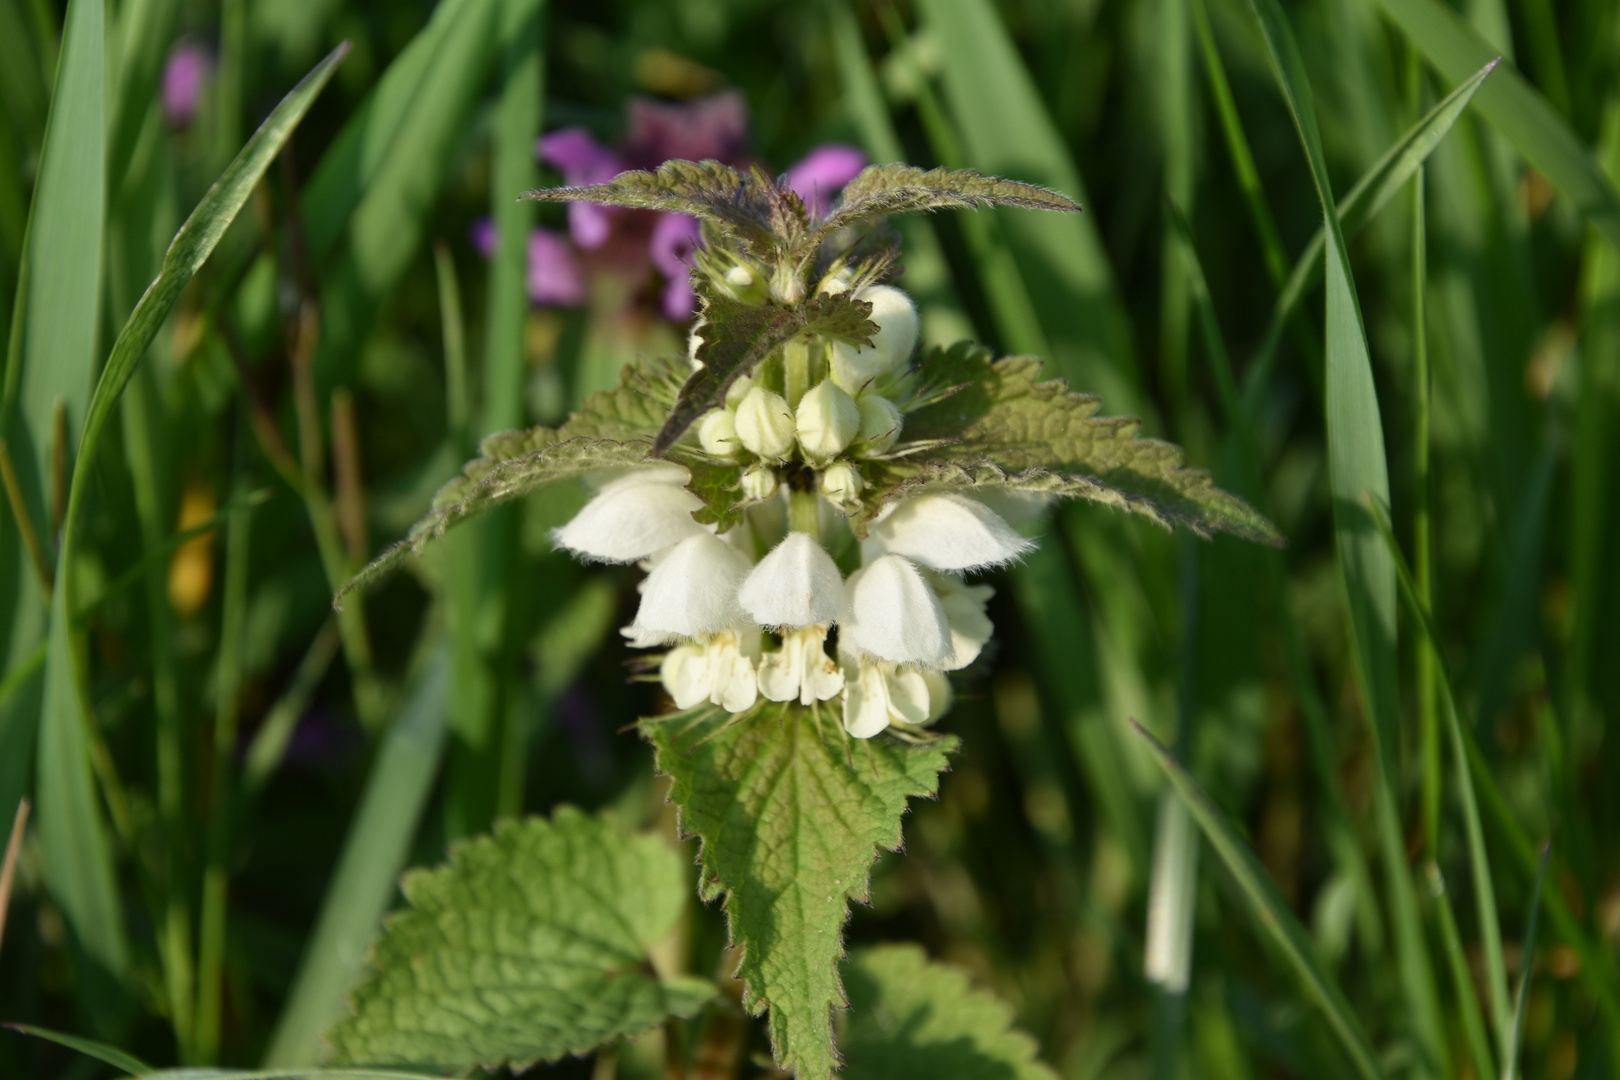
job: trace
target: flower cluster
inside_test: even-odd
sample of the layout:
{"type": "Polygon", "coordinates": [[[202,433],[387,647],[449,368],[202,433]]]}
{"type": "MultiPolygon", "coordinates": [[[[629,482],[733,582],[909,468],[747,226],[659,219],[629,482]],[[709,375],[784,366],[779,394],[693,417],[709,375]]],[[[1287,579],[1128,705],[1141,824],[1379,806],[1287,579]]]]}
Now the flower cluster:
{"type": "MultiPolygon", "coordinates": [[[[890,504],[859,543],[842,523],[862,488],[861,460],[885,455],[898,440],[904,420],[894,392],[917,342],[918,318],[908,295],[893,286],[873,284],[855,294],[871,305],[877,331],[869,348],[811,338],[786,345],[779,369],[767,364],[730,386],[724,407],[708,414],[697,427],[704,453],[741,465],[742,522],[722,533],[693,519],[702,502],[687,489],[688,470],[669,463],[632,468],[604,484],[575,518],[554,532],[554,542],[586,560],[640,564],[648,571],[635,621],[622,632],[637,647],[670,647],[659,669],[664,687],[680,709],[709,702],[736,714],[762,699],[806,705],[841,700],[845,730],[866,739],[896,723],[922,726],[941,716],[952,700],[946,675],[974,661],[993,633],[984,608],[993,590],[963,582],[961,574],[1006,563],[1025,552],[1031,544],[982,500],[954,492],[920,494],[890,504]]],[[[746,292],[759,282],[756,270],[735,259],[720,275],[734,291],[746,292]]],[[[819,286],[823,294],[845,291],[849,277],[831,273],[819,286]]]]}

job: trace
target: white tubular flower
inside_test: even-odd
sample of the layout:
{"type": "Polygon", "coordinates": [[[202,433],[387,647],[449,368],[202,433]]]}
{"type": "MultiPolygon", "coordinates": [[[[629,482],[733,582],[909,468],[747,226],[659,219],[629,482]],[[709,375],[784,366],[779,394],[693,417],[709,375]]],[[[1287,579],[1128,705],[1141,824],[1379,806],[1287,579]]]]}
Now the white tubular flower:
{"type": "Polygon", "coordinates": [[[761,458],[774,459],[785,458],[793,448],[795,437],[795,425],[794,416],[785,399],[758,386],[749,390],[737,407],[735,422],[737,435],[744,447],[761,458]]]}
{"type": "Polygon", "coordinates": [[[954,493],[927,494],[903,501],[871,530],[871,535],[886,551],[902,554],[933,570],[961,571],[1006,564],[1035,547],[982,502],[954,493]]]}
{"type": "Polygon", "coordinates": [[[749,559],[730,544],[706,531],[682,541],[654,566],[645,583],[636,618],[625,634],[638,644],[682,638],[698,640],[745,623],[737,605],[737,591],[749,571],[749,559]]]}
{"type": "Polygon", "coordinates": [[[583,560],[622,563],[638,561],[706,530],[690,516],[703,503],[684,488],[686,473],[678,467],[640,468],[606,485],[572,520],[551,532],[553,543],[570,551],[583,560]]]}
{"type": "Polygon", "coordinates": [[[778,489],[779,481],[776,470],[768,466],[757,464],[743,473],[740,480],[742,493],[745,499],[751,502],[763,501],[774,495],[778,489]]]}
{"type": "Polygon", "coordinates": [[[993,634],[993,624],[985,613],[985,606],[995,591],[988,585],[968,585],[953,577],[941,575],[935,579],[934,587],[947,617],[952,644],[952,656],[940,665],[944,671],[958,670],[971,664],[978,656],[993,634]]]}
{"type": "Polygon", "coordinates": [[[846,730],[852,737],[866,739],[877,735],[895,720],[920,725],[931,721],[929,686],[924,674],[914,669],[898,669],[892,663],[861,658],[857,671],[848,673],[843,722],[846,730]]]}
{"type": "Polygon", "coordinates": [[[772,701],[789,701],[797,699],[803,706],[835,697],[844,689],[845,677],[823,650],[828,628],[822,626],[805,626],[785,632],[781,650],[766,654],[759,663],[758,686],[760,694],[772,701]]]}
{"type": "Polygon", "coordinates": [[[921,673],[927,689],[929,703],[927,723],[931,724],[948,712],[954,700],[954,693],[948,677],[944,672],[924,669],[921,673]]]}
{"type": "Polygon", "coordinates": [[[791,532],[749,572],[738,593],[738,602],[745,613],[760,625],[774,627],[826,626],[837,620],[845,605],[845,589],[841,574],[830,556],[809,533],[791,532]]]}
{"type": "Polygon", "coordinates": [[[853,575],[848,584],[849,604],[841,621],[841,644],[857,655],[862,654],[897,663],[912,663],[938,668],[951,657],[952,644],[948,620],[939,598],[913,562],[898,555],[884,555],[853,575]]]}
{"type": "Polygon", "coordinates": [[[858,435],[859,443],[858,451],[862,454],[873,455],[885,453],[893,447],[899,438],[902,427],[902,416],[897,404],[880,394],[866,394],[859,401],[860,422],[858,435]]]}
{"type": "Polygon", "coordinates": [[[839,455],[854,439],[861,428],[861,412],[854,399],[829,378],[805,393],[797,409],[795,419],[798,439],[806,454],[813,458],[825,460],[839,455]]]}
{"type": "Polygon", "coordinates": [[[700,424],[698,432],[700,444],[705,453],[720,457],[730,457],[736,454],[741,445],[737,435],[735,413],[728,409],[722,409],[710,413],[700,424]]]}
{"type": "Polygon", "coordinates": [[[661,682],[679,709],[690,709],[706,700],[733,713],[751,708],[757,700],[757,683],[753,664],[742,652],[737,634],[729,630],[715,635],[706,642],[683,645],[672,650],[665,656],[660,669],[661,682]]]}
{"type": "Polygon", "coordinates": [[[819,481],[819,489],[822,495],[832,503],[846,507],[857,499],[864,485],[862,477],[858,470],[849,463],[841,461],[834,463],[822,472],[819,481]]]}
{"type": "Polygon", "coordinates": [[[916,344],[919,328],[918,313],[909,296],[900,289],[886,285],[870,285],[856,294],[855,299],[871,302],[873,308],[871,319],[878,327],[871,348],[858,348],[843,342],[833,342],[831,353],[833,378],[850,393],[855,394],[871,380],[900,368],[910,356],[916,344]]]}

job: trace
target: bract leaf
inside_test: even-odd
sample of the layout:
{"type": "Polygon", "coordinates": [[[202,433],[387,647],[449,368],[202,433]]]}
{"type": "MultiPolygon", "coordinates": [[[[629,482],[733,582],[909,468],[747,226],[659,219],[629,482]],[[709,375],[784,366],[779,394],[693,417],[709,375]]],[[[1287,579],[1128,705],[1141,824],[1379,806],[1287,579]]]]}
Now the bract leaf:
{"type": "Polygon", "coordinates": [[[724,403],[725,392],[736,379],[748,373],[782,344],[802,334],[815,334],[863,347],[869,346],[877,329],[870,320],[871,304],[842,294],[815,296],[802,303],[783,306],[747,304],[716,292],[705,291],[697,359],[704,365],[681,386],[678,399],[654,441],[654,453],[662,454],[671,448],[701,414],[724,403]]]}
{"type": "Polygon", "coordinates": [[[1063,380],[1038,381],[1041,361],[1018,356],[992,361],[989,350],[964,342],[927,351],[919,367],[919,387],[904,420],[905,442],[895,449],[899,456],[873,466],[873,506],[926,485],[994,484],[1093,499],[1146,515],[1164,526],[1183,525],[1203,537],[1221,531],[1272,544],[1282,543],[1276,527],[1244,501],[1214,486],[1208,472],[1184,468],[1182,450],[1170,443],[1138,436],[1139,419],[1095,416],[1101,402],[1095,396],[1071,392],[1063,380]],[[924,447],[906,454],[907,443],[924,447]]]}
{"type": "Polygon", "coordinates": [[[869,872],[877,849],[896,850],[901,842],[900,819],[911,796],[933,796],[954,738],[912,746],[881,738],[859,742],[843,741],[839,719],[826,709],[767,703],[736,718],[711,708],[645,722],[642,728],[655,747],[658,769],[673,779],[671,797],[679,809],[681,829],[702,838],[700,891],[706,900],[724,895],[733,943],[744,947],[738,974],[746,983],[742,1002],[754,1015],[769,1009],[772,1044],[778,1064],[804,1080],[826,1080],[836,1064],[829,1011],[846,1003],[838,972],[848,898],[866,901],[869,872]]]}
{"type": "Polygon", "coordinates": [[[653,171],[626,171],[603,184],[545,189],[523,193],[522,198],[540,201],[585,201],[633,208],[685,213],[714,224],[725,236],[763,254],[777,248],[782,241],[774,226],[780,225],[778,203],[763,189],[775,186],[713,159],[702,161],[668,160],[653,171]]]}
{"type": "Polygon", "coordinates": [[[587,1051],[614,1037],[639,1033],[671,1015],[690,1017],[713,995],[713,985],[695,978],[659,979],[650,966],[647,951],[673,928],[686,894],[680,857],[657,836],[630,837],[601,819],[564,806],[552,818],[502,822],[493,833],[452,848],[449,864],[407,875],[402,886],[410,906],[391,919],[374,947],[374,972],[352,995],[353,1014],[330,1032],[337,1064],[414,1065],[456,1070],[510,1064],[515,1073],[539,1061],[587,1051]]]}
{"type": "MultiPolygon", "coordinates": [[[[594,394],[560,428],[538,427],[489,435],[480,445],[480,456],[464,465],[462,474],[446,483],[435,495],[430,512],[413,526],[406,538],[385,551],[345,584],[335,600],[382,577],[409,554],[417,554],[455,525],[551,483],[602,470],[652,464],[651,437],[675,405],[681,373],[672,360],[653,360],[625,366],[619,387],[594,394]]],[[[688,469],[690,489],[705,503],[695,515],[698,521],[730,527],[740,513],[734,510],[740,467],[681,446],[665,457],[688,469]]]]}
{"type": "Polygon", "coordinates": [[[1005,205],[1033,209],[1080,212],[1082,207],[1066,195],[1032,184],[985,176],[973,169],[924,169],[903,164],[869,165],[846,186],[840,203],[817,229],[820,234],[882,216],[947,208],[975,209],[980,206],[1005,205]]]}
{"type": "Polygon", "coordinates": [[[849,1080],[1054,1080],[1057,1073],[1036,1059],[1037,1040],[1013,1027],[1013,1009],[992,994],[972,987],[964,971],[929,961],[922,949],[913,945],[888,945],[859,951],[843,967],[850,1008],[841,1043],[845,1063],[839,1075],[849,1080]]]}

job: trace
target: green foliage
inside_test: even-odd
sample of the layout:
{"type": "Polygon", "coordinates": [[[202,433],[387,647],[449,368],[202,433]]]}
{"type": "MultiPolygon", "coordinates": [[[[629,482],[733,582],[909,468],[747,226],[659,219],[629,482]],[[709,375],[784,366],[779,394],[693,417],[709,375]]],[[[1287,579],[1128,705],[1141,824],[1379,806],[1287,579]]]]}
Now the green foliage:
{"type": "Polygon", "coordinates": [[[659,837],[630,837],[606,821],[563,806],[550,821],[536,818],[499,823],[493,835],[456,845],[446,866],[410,874],[402,885],[410,907],[390,919],[373,955],[374,972],[352,995],[353,1016],[341,1022],[329,1035],[340,1064],[414,1065],[461,1069],[508,1064],[517,1072],[539,1061],[587,1051],[616,1036],[636,1034],[672,1015],[690,1017],[714,994],[712,984],[688,977],[660,979],[651,969],[647,951],[674,928],[686,889],[680,857],[659,837]]]}
{"type": "Polygon", "coordinates": [[[654,453],[665,454],[702,414],[724,403],[726,391],[738,377],[751,373],[760,362],[793,338],[803,335],[817,335],[862,347],[870,345],[876,326],[869,320],[872,304],[843,295],[816,296],[803,302],[783,306],[746,304],[714,292],[705,292],[696,358],[704,365],[683,384],[676,402],[654,441],[654,453]]]}
{"type": "Polygon", "coordinates": [[[955,740],[947,737],[915,747],[880,738],[858,742],[840,738],[839,717],[824,708],[764,703],[734,718],[710,707],[642,724],[656,749],[658,769],[672,778],[671,798],[679,809],[681,829],[702,839],[700,892],[706,900],[724,895],[732,941],[744,950],[737,974],[746,982],[742,1004],[755,1015],[769,1009],[772,1043],[778,1064],[805,1080],[825,1080],[835,1068],[830,1011],[847,1003],[837,974],[848,899],[866,902],[869,871],[877,850],[898,850],[901,818],[911,796],[932,796],[955,740]]]}
{"type": "Polygon", "coordinates": [[[1182,525],[1205,537],[1219,530],[1277,545],[1282,541],[1274,526],[1245,502],[1215,487],[1208,472],[1183,468],[1184,455],[1178,447],[1160,440],[1138,437],[1141,421],[1130,418],[1096,418],[1099,398],[1069,391],[1064,380],[1037,381],[1042,362],[1032,357],[1006,357],[992,362],[990,351],[967,342],[930,350],[920,363],[921,388],[913,406],[906,411],[903,442],[891,459],[873,468],[885,500],[929,486],[999,486],[1085,498],[1140,513],[1165,526],[1182,525]]]}
{"type": "Polygon", "coordinates": [[[828,236],[833,230],[885,216],[950,208],[974,209],[980,206],[1006,205],[1029,209],[1080,212],[1081,206],[1066,195],[1031,184],[985,176],[972,169],[923,168],[897,163],[869,166],[848,183],[837,207],[829,214],[817,231],[828,236]]]}
{"type": "Polygon", "coordinates": [[[973,988],[963,971],[930,961],[922,949],[911,944],[868,948],[855,953],[844,966],[844,981],[851,1008],[839,1044],[845,1063],[839,1074],[849,1080],[1056,1080],[1056,1072],[1037,1060],[1035,1039],[1013,1027],[1013,1011],[993,994],[973,988]]]}

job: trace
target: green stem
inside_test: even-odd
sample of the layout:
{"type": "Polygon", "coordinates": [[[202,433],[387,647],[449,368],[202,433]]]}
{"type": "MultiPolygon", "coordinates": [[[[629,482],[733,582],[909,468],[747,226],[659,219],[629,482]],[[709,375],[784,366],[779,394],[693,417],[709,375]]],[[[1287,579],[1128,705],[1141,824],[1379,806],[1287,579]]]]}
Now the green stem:
{"type": "Polygon", "coordinates": [[[819,541],[820,539],[819,502],[818,495],[813,491],[791,491],[789,502],[789,531],[806,532],[819,541]]]}
{"type": "Polygon", "coordinates": [[[804,395],[810,388],[810,359],[811,347],[808,339],[801,337],[787,342],[783,347],[785,397],[790,407],[796,409],[804,395]]]}

